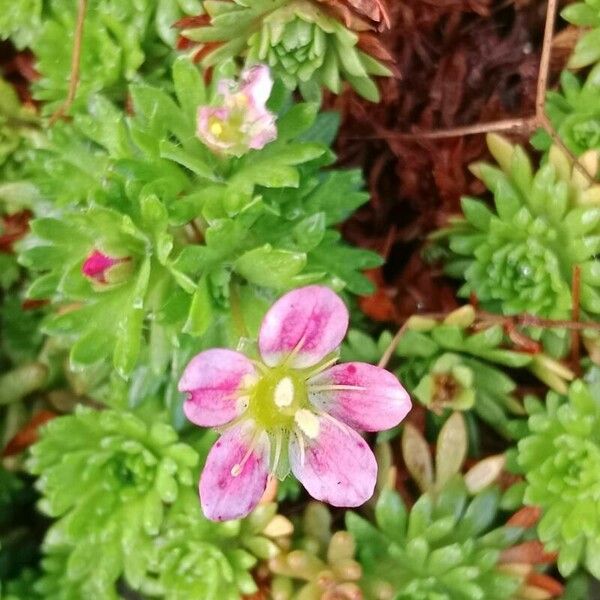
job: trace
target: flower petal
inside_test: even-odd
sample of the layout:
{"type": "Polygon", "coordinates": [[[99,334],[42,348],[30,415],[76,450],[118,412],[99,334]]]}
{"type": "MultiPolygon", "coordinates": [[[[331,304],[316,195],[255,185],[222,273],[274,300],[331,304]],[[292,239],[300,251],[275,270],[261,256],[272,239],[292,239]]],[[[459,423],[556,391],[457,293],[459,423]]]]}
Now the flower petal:
{"type": "Polygon", "coordinates": [[[269,67],[263,64],[257,64],[243,71],[241,79],[240,91],[245,94],[250,100],[250,104],[253,108],[261,111],[265,110],[265,106],[271,94],[273,83],[273,79],[271,75],[269,67]]]}
{"type": "Polygon", "coordinates": [[[327,412],[355,429],[367,431],[378,431],[395,427],[407,414],[411,408],[411,399],[394,374],[384,369],[366,363],[354,362],[336,365],[311,378],[308,382],[309,401],[320,411],[327,412]]]}
{"type": "Polygon", "coordinates": [[[313,366],[338,347],[346,332],[348,325],[348,311],[340,297],[328,288],[314,285],[296,289],[282,296],[268,311],[263,321],[259,335],[259,347],[264,362],[271,367],[278,365],[293,353],[289,363],[290,367],[301,368],[313,366]]]}
{"type": "Polygon", "coordinates": [[[258,439],[254,438],[254,427],[252,422],[247,422],[239,426],[233,427],[225,432],[214,445],[209,454],[200,480],[199,489],[201,505],[205,516],[213,521],[221,521],[241,518],[247,515],[256,507],[267,486],[269,442],[266,432],[260,433],[258,439]]]}
{"type": "Polygon", "coordinates": [[[246,406],[245,397],[240,389],[255,376],[255,370],[250,360],[240,353],[225,349],[212,349],[200,353],[193,358],[187,366],[179,382],[178,388],[180,392],[187,392],[187,398],[184,404],[183,410],[188,419],[199,426],[219,426],[227,423],[243,412],[246,406]]]}
{"type": "Polygon", "coordinates": [[[373,495],[377,474],[377,466],[375,458],[367,443],[353,430],[329,417],[319,417],[319,433],[315,439],[302,438],[304,449],[296,436],[291,437],[289,447],[289,456],[292,472],[314,498],[338,507],[356,507],[367,501],[373,495]]]}
{"type": "Polygon", "coordinates": [[[200,106],[197,112],[197,129],[196,134],[199,139],[211,150],[218,153],[229,149],[235,145],[235,140],[226,139],[223,134],[227,122],[231,117],[231,109],[224,107],[200,106]]]}

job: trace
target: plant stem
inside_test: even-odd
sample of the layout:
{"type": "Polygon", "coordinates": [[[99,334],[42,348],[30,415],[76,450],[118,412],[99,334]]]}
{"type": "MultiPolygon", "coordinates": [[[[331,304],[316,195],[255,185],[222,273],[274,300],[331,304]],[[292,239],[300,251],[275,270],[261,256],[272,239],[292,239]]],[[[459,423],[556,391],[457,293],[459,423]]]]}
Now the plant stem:
{"type": "Polygon", "coordinates": [[[49,121],[50,127],[66,115],[74,102],[79,82],[82,43],[85,17],[87,9],[87,0],[79,0],[77,18],[73,46],[71,65],[71,71],[67,97],[64,103],[54,112],[49,121]]]}

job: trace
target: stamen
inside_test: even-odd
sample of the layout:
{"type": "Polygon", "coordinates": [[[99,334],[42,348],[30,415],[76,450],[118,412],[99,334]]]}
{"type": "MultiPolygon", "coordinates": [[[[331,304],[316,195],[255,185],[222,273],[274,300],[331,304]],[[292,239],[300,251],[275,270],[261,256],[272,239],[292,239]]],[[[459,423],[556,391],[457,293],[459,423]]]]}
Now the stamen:
{"type": "Polygon", "coordinates": [[[246,463],[250,457],[257,445],[261,432],[256,432],[253,437],[245,454],[241,461],[232,467],[231,472],[232,477],[236,477],[240,475],[246,463]]]}
{"type": "Polygon", "coordinates": [[[315,369],[311,371],[306,375],[306,379],[308,380],[318,374],[325,370],[334,364],[340,359],[336,352],[336,355],[324,363],[318,365],[315,369]]]}
{"type": "Polygon", "coordinates": [[[294,429],[294,434],[296,437],[298,441],[300,452],[300,458],[301,466],[304,466],[305,462],[305,446],[303,438],[301,433],[299,433],[297,429],[294,429]]]}
{"type": "Polygon", "coordinates": [[[282,449],[282,432],[277,430],[275,441],[276,445],[275,446],[275,452],[273,464],[271,470],[272,473],[277,474],[277,471],[282,449]]]}
{"type": "Polygon", "coordinates": [[[259,369],[263,375],[267,373],[269,371],[268,367],[261,362],[257,360],[251,359],[251,363],[259,369]]]}
{"type": "Polygon", "coordinates": [[[327,413],[323,412],[318,412],[319,416],[329,421],[330,422],[343,432],[347,434],[352,434],[354,431],[344,423],[333,417],[327,413]]]}
{"type": "Polygon", "coordinates": [[[308,384],[308,391],[312,392],[331,391],[367,391],[367,388],[362,386],[346,385],[319,385],[315,386],[308,384]]]}
{"type": "Polygon", "coordinates": [[[299,353],[303,346],[306,339],[306,334],[304,334],[300,339],[296,345],[291,351],[285,359],[283,363],[283,367],[284,366],[288,365],[291,360],[299,353]]]}

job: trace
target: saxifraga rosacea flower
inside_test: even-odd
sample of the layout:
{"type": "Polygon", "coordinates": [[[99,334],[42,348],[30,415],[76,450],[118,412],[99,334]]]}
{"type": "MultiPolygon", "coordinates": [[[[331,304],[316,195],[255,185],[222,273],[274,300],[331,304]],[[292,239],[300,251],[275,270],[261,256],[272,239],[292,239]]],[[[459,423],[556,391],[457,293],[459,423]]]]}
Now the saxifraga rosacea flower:
{"type": "Polygon", "coordinates": [[[179,384],[180,391],[188,393],[183,409],[189,420],[200,426],[222,427],[222,434],[209,453],[199,486],[201,503],[205,515],[212,520],[234,519],[246,515],[256,506],[265,490],[270,473],[283,479],[291,471],[313,497],[336,506],[352,507],[362,505],[373,493],[377,472],[375,457],[366,442],[355,430],[378,431],[394,427],[406,416],[411,406],[410,398],[395,376],[384,369],[358,362],[335,365],[338,358],[337,350],[347,330],[349,314],[342,300],[325,286],[308,286],[285,294],[267,312],[258,335],[259,361],[232,350],[213,349],[200,353],[187,365],[179,384]]]}
{"type": "Polygon", "coordinates": [[[208,148],[219,154],[241,156],[252,149],[261,149],[278,136],[275,121],[275,115],[267,109],[266,104],[272,91],[273,83],[269,68],[264,65],[255,65],[243,71],[239,83],[228,79],[219,82],[218,90],[223,102],[218,106],[201,106],[198,110],[198,124],[197,135],[208,148]]]}

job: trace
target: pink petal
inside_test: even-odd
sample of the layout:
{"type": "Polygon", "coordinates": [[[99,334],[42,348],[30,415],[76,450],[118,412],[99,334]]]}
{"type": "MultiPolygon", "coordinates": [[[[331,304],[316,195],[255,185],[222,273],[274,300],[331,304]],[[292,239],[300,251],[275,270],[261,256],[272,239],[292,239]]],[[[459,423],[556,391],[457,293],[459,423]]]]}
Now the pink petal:
{"type": "Polygon", "coordinates": [[[257,64],[247,69],[242,73],[240,91],[248,96],[251,101],[251,105],[255,108],[264,108],[270,96],[273,85],[273,80],[271,76],[269,67],[262,64],[257,64]]]}
{"type": "Polygon", "coordinates": [[[264,362],[272,367],[281,363],[294,352],[289,362],[290,367],[301,368],[313,366],[338,347],[346,332],[348,325],[348,311],[341,299],[329,288],[315,285],[296,289],[284,295],[269,309],[263,321],[259,335],[259,347],[264,362]]]}
{"type": "Polygon", "coordinates": [[[211,127],[211,119],[213,118],[223,122],[227,121],[231,115],[231,109],[223,107],[199,106],[197,113],[197,128],[196,135],[208,148],[215,152],[220,152],[229,149],[233,144],[213,134],[211,127]]]}
{"type": "Polygon", "coordinates": [[[183,407],[184,412],[189,420],[200,426],[218,426],[226,424],[242,413],[245,408],[244,396],[240,388],[255,376],[255,370],[250,360],[240,353],[225,349],[212,349],[200,353],[193,358],[185,369],[178,386],[179,392],[187,392],[187,398],[183,407]]]}
{"type": "Polygon", "coordinates": [[[365,363],[354,362],[337,365],[309,379],[309,400],[319,410],[328,413],[356,429],[367,431],[378,431],[395,427],[407,414],[411,408],[411,399],[394,374],[384,369],[365,363]],[[336,386],[331,389],[325,389],[330,386],[336,386]]]}
{"type": "Polygon", "coordinates": [[[258,504],[267,486],[269,441],[266,433],[262,432],[254,443],[254,447],[248,456],[249,446],[253,438],[254,429],[252,423],[247,422],[239,426],[233,427],[225,432],[213,446],[208,456],[199,484],[200,501],[205,516],[215,522],[240,518],[250,513],[258,504]],[[245,460],[240,472],[235,477],[231,472],[245,460]]]}
{"type": "Polygon", "coordinates": [[[291,469],[295,476],[315,499],[340,507],[353,507],[361,505],[373,495],[377,474],[377,466],[375,458],[367,443],[354,431],[331,418],[321,417],[319,421],[319,433],[314,441],[304,437],[305,449],[304,461],[302,461],[302,450],[296,436],[291,437],[289,447],[289,454],[291,469]]]}
{"type": "Polygon", "coordinates": [[[83,263],[82,268],[82,272],[85,276],[96,280],[103,283],[105,279],[105,271],[116,264],[117,264],[123,260],[119,258],[113,258],[97,250],[93,250],[83,263]]]}
{"type": "Polygon", "coordinates": [[[266,110],[254,121],[248,133],[250,137],[249,142],[249,147],[252,149],[261,149],[269,143],[273,141],[277,138],[277,129],[275,123],[275,116],[266,110]]]}

